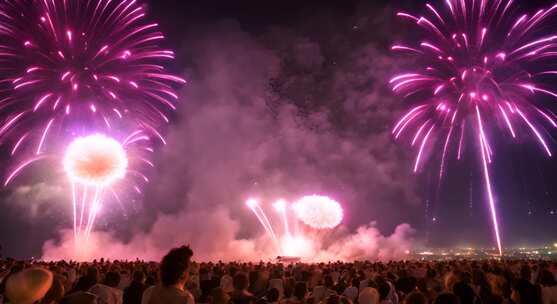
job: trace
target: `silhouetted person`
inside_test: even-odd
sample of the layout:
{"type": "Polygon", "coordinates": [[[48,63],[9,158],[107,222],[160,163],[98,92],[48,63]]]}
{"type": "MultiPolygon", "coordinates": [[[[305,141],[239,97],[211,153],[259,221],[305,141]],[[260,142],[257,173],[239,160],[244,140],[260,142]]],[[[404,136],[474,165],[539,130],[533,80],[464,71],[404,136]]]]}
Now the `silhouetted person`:
{"type": "Polygon", "coordinates": [[[57,304],[63,297],[65,293],[64,285],[62,283],[63,278],[59,275],[54,275],[52,284],[50,288],[44,297],[41,301],[40,304],[57,304]]]}
{"type": "Polygon", "coordinates": [[[231,294],[231,302],[237,304],[247,304],[251,303],[255,301],[255,297],[248,291],[249,283],[249,279],[247,275],[243,273],[235,273],[233,280],[233,286],[234,290],[231,294]]]}
{"type": "Polygon", "coordinates": [[[308,291],[306,282],[304,282],[300,281],[295,284],[294,287],[293,293],[291,298],[289,298],[287,302],[293,304],[301,304],[305,303],[306,298],[308,291]]]}
{"type": "Polygon", "coordinates": [[[185,289],[185,285],[188,279],[188,269],[193,252],[190,248],[186,246],[173,249],[163,257],[159,270],[160,274],[161,284],[150,287],[145,290],[142,299],[142,304],[195,304],[193,296],[185,289]]]}
{"type": "Polygon", "coordinates": [[[104,304],[122,304],[123,298],[123,294],[122,290],[118,289],[120,282],[121,278],[119,273],[111,271],[111,272],[106,273],[104,281],[96,284],[90,288],[89,292],[96,295],[104,304]]]}
{"type": "Polygon", "coordinates": [[[391,294],[391,288],[389,284],[384,280],[382,279],[378,279],[377,281],[376,279],[377,290],[380,296],[380,303],[385,304],[390,304],[394,302],[390,299],[391,294]]]}
{"type": "Polygon", "coordinates": [[[526,276],[521,275],[522,278],[515,281],[513,285],[513,290],[511,298],[515,304],[540,304],[542,303],[540,290],[526,279],[526,276]]]}
{"type": "Polygon", "coordinates": [[[218,285],[214,285],[214,283],[212,279],[209,274],[209,272],[206,268],[202,267],[201,267],[199,271],[199,286],[201,293],[201,297],[200,295],[199,301],[203,303],[206,303],[209,296],[213,288],[218,287],[218,285]]]}
{"type": "Polygon", "coordinates": [[[123,304],[141,304],[142,296],[147,287],[145,284],[145,275],[143,271],[135,271],[131,282],[129,286],[124,289],[123,300],[123,304]]]}
{"type": "Polygon", "coordinates": [[[540,272],[539,280],[541,287],[541,292],[542,300],[543,304],[557,304],[557,283],[553,273],[545,269],[540,272]]]}
{"type": "Polygon", "coordinates": [[[98,283],[99,276],[99,272],[97,268],[92,266],[88,268],[85,275],[79,278],[76,284],[70,293],[72,293],[80,291],[84,292],[88,291],[91,287],[98,283]]]}
{"type": "Polygon", "coordinates": [[[428,304],[428,301],[425,295],[424,294],[420,292],[414,291],[407,295],[403,303],[406,304],[428,304]]]}
{"type": "Polygon", "coordinates": [[[276,288],[272,288],[268,290],[265,297],[268,303],[271,304],[276,304],[279,302],[280,294],[278,289],[276,288]]]}
{"type": "Polygon", "coordinates": [[[459,304],[459,300],[457,296],[451,293],[442,293],[435,299],[434,304],[459,304]]]}
{"type": "Polygon", "coordinates": [[[230,297],[222,288],[218,287],[212,289],[208,298],[210,304],[228,304],[230,300],[230,297]]]}
{"type": "Polygon", "coordinates": [[[475,295],[474,291],[471,286],[465,283],[461,282],[454,284],[453,290],[454,294],[459,298],[460,302],[460,304],[474,304],[475,302],[475,295]]]}

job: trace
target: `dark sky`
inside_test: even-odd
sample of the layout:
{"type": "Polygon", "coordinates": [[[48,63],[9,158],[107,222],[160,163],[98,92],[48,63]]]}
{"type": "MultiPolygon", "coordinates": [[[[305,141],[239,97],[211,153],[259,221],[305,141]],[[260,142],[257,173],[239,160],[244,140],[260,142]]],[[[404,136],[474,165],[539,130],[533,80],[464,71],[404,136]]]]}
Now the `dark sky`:
{"type": "MultiPolygon", "coordinates": [[[[259,78],[241,75],[246,72],[258,75],[267,66],[277,65],[272,77],[260,80],[266,91],[260,94],[266,109],[279,117],[284,105],[291,106],[297,118],[312,132],[332,132],[338,141],[327,141],[333,148],[337,142],[347,142],[362,149],[376,161],[388,164],[393,185],[383,185],[384,180],[374,177],[378,172],[373,164],[358,165],[358,158],[348,158],[334,166],[326,166],[317,161],[322,156],[312,151],[285,151],[269,160],[257,174],[245,174],[249,184],[270,185],[277,181],[264,177],[266,170],[274,177],[276,172],[291,174],[296,182],[311,173],[335,172],[340,182],[328,175],[322,183],[317,178],[305,185],[310,191],[328,189],[340,196],[347,211],[348,226],[353,229],[370,221],[376,221],[379,228],[388,235],[398,223],[406,222],[416,229],[418,243],[433,246],[492,245],[491,229],[478,160],[472,156],[459,163],[450,162],[439,191],[435,167],[418,175],[411,174],[412,156],[396,145],[376,138],[389,129],[403,107],[402,101],[389,93],[387,86],[389,72],[398,68],[387,50],[392,40],[415,35],[392,17],[398,9],[419,9],[415,1],[292,1],[213,1],[153,0],[148,3],[150,18],[157,20],[168,38],[166,45],[177,50],[178,59],[171,69],[177,73],[183,73],[190,82],[183,91],[185,105],[177,114],[169,132],[171,140],[189,142],[188,134],[192,135],[191,146],[176,148],[177,153],[159,152],[159,172],[147,190],[144,201],[140,200],[123,215],[116,212],[99,224],[100,229],[114,231],[124,239],[129,238],[135,229],[147,231],[158,213],[185,212],[198,204],[190,200],[198,195],[204,199],[212,196],[199,194],[191,172],[198,168],[187,163],[175,165],[176,156],[194,162],[213,161],[195,148],[212,150],[223,148],[248,149],[248,144],[236,142],[221,146],[216,143],[198,142],[198,130],[191,126],[199,111],[198,100],[206,100],[210,112],[211,100],[226,94],[208,83],[221,83],[209,77],[212,72],[232,76],[214,67],[219,61],[235,69],[239,79],[257,82],[259,78]],[[320,113],[326,113],[327,128],[321,131],[321,121],[313,130],[311,123],[320,113]],[[358,98],[366,98],[366,114],[358,113],[358,98]],[[243,52],[254,55],[254,61],[235,59],[243,52]],[[302,52],[306,59],[298,60],[298,49],[306,47],[311,50],[302,52]],[[302,155],[305,159],[302,167],[297,165],[294,158],[302,155]]],[[[557,240],[556,162],[543,156],[538,146],[525,140],[515,146],[496,138],[497,159],[492,169],[505,245],[537,245],[557,240]]],[[[4,255],[23,257],[39,255],[43,241],[56,237],[58,229],[70,226],[67,217],[59,215],[60,203],[23,206],[14,187],[0,192],[0,240],[4,255]]],[[[256,95],[256,89],[239,87],[235,103],[243,107],[242,95],[256,95]]],[[[297,194],[306,190],[287,182],[275,187],[297,194]]],[[[531,0],[522,3],[536,9],[540,5],[549,5],[551,1],[531,0]]],[[[222,123],[208,115],[200,123],[209,127],[222,123]]],[[[247,96],[248,109],[260,108],[251,105],[253,96],[247,96]]],[[[275,139],[270,131],[269,138],[260,137],[262,141],[275,139]]],[[[36,198],[39,194],[26,195],[23,199],[36,198]]],[[[230,190],[232,197],[245,195],[230,190]]],[[[248,132],[240,136],[262,136],[248,132]]],[[[36,179],[29,178],[29,184],[38,183],[36,179]]],[[[213,182],[209,176],[198,179],[213,182]]],[[[211,204],[226,204],[216,199],[211,204]]],[[[226,141],[216,135],[214,141],[226,141]]],[[[214,187],[227,187],[217,182],[214,187]]],[[[214,169],[226,175],[226,170],[214,169]]]]}

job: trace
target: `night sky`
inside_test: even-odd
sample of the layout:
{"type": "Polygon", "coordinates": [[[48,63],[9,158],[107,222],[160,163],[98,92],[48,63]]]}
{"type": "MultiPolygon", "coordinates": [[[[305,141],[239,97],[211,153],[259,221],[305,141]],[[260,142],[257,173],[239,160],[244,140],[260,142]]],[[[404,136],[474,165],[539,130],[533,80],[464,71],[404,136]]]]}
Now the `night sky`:
{"type": "MultiPolygon", "coordinates": [[[[113,208],[99,220],[97,229],[109,232],[125,243],[136,234],[149,232],[159,216],[192,214],[199,210],[215,210],[224,205],[233,218],[243,223],[238,233],[243,237],[251,236],[260,229],[246,211],[242,202],[250,195],[292,198],[305,194],[321,193],[330,195],[343,203],[346,212],[345,223],[350,230],[373,221],[382,233],[391,234],[397,225],[408,222],[415,231],[414,239],[417,246],[494,246],[491,227],[477,155],[467,155],[462,162],[449,162],[446,175],[438,187],[438,162],[433,155],[420,174],[412,174],[413,155],[405,145],[397,145],[389,134],[395,120],[405,108],[403,101],[388,90],[388,78],[405,64],[388,52],[391,43],[419,35],[393,17],[398,9],[421,11],[420,1],[207,1],[155,0],[146,2],[150,19],[156,20],[167,37],[164,45],[177,51],[177,59],[169,69],[189,80],[181,92],[180,104],[167,131],[169,144],[157,152],[157,169],[143,195],[113,208]]],[[[504,244],[508,246],[539,245],[557,241],[556,161],[545,156],[538,145],[527,136],[512,145],[507,138],[494,139],[496,158],[492,171],[504,244]]],[[[0,240],[3,255],[22,257],[39,256],[45,240],[58,239],[60,230],[71,228],[69,201],[63,180],[50,169],[57,164],[44,164],[25,174],[11,187],[0,190],[0,240]]],[[[551,1],[522,1],[521,8],[528,10],[550,5],[551,1]]],[[[195,223],[184,222],[177,226],[169,226],[168,230],[196,230],[195,223]]],[[[1,169],[8,165],[9,157],[2,157],[1,169]]],[[[556,139],[550,139],[551,147],[557,148],[556,139]]]]}

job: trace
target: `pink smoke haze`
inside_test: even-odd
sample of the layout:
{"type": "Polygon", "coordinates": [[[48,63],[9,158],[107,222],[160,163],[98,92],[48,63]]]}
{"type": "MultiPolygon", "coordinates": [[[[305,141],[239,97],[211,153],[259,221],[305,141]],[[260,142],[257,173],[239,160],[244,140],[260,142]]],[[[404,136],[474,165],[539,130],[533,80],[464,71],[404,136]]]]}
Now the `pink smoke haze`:
{"type": "MultiPolygon", "coordinates": [[[[242,223],[231,218],[230,211],[223,207],[217,209],[173,215],[160,216],[148,233],[136,233],[128,242],[122,242],[114,235],[108,232],[92,231],[88,244],[76,253],[72,230],[63,230],[59,241],[49,241],[43,245],[43,260],[76,259],[82,261],[89,261],[96,258],[119,259],[133,260],[137,258],[149,261],[158,261],[171,247],[188,244],[194,248],[194,259],[198,261],[249,261],[274,260],[277,256],[276,249],[266,235],[260,235],[255,238],[242,238],[238,237],[242,223]],[[190,230],[186,227],[196,227],[190,230]]],[[[341,226],[334,237],[334,241],[323,236],[309,239],[298,237],[290,240],[293,246],[302,246],[295,249],[306,262],[317,262],[335,260],[353,261],[366,259],[377,260],[404,259],[412,247],[414,230],[407,224],[398,225],[391,235],[382,235],[373,223],[359,227],[353,234],[341,226]]]]}
{"type": "MultiPolygon", "coordinates": [[[[413,219],[400,213],[399,209],[411,213],[423,212],[414,187],[414,178],[406,168],[411,157],[393,141],[386,126],[400,111],[400,104],[382,85],[396,64],[382,48],[370,42],[357,46],[341,44],[349,59],[336,65],[337,72],[326,78],[318,76],[329,71],[326,56],[328,46],[295,32],[281,31],[266,34],[263,39],[246,32],[235,21],[222,21],[183,39],[195,65],[194,70],[185,72],[185,77],[196,83],[180,92],[179,118],[172,126],[166,139],[168,145],[157,154],[155,173],[150,184],[142,188],[146,199],[105,206],[91,236],[88,250],[79,254],[81,261],[99,257],[157,260],[173,246],[191,244],[197,260],[271,260],[281,253],[250,208],[264,210],[276,234],[279,245],[287,252],[297,252],[311,261],[374,259],[386,260],[405,258],[415,244],[414,231],[407,223],[413,219]],[[331,193],[345,208],[343,222],[332,230],[313,229],[299,221],[289,205],[305,194],[331,193]],[[340,113],[352,125],[340,128],[333,120],[340,113]],[[312,104],[313,111],[301,113],[297,104],[306,100],[312,104]],[[286,48],[269,48],[266,38],[286,48]],[[295,69],[309,72],[291,74],[291,66],[283,66],[286,61],[295,69]],[[246,205],[249,196],[257,200],[246,205]]],[[[44,259],[73,258],[73,240],[69,216],[56,224],[69,229],[50,237],[43,247],[44,259]]],[[[27,208],[29,199],[23,194],[18,196],[21,208],[27,208]]],[[[70,215],[70,206],[61,207],[70,215]]],[[[32,190],[42,192],[46,185],[32,190]]],[[[45,200],[41,207],[53,200],[45,200]]]]}

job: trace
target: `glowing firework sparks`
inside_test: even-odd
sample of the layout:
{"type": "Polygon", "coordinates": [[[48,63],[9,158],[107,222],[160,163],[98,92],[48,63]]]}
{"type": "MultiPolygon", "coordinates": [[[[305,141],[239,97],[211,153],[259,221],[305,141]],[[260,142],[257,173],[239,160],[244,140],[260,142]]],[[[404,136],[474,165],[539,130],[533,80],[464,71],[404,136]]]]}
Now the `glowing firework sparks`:
{"type": "Polygon", "coordinates": [[[275,244],[280,247],[280,243],[270,222],[266,214],[262,208],[260,206],[258,201],[254,199],[249,199],[246,203],[246,204],[254,214],[266,232],[270,237],[275,244]]]}
{"type": "Polygon", "coordinates": [[[128,161],[126,153],[123,146],[115,140],[103,135],[97,134],[75,139],[68,147],[63,160],[63,167],[72,184],[72,191],[74,234],[77,241],[82,232],[87,240],[88,239],[94,223],[101,206],[103,191],[108,187],[125,176],[128,165],[128,161]],[[86,224],[84,228],[84,215],[88,212],[86,224]],[[78,207],[79,202],[81,202],[80,211],[78,207]],[[78,191],[79,186],[81,186],[81,191],[78,191]]]}
{"type": "MultiPolygon", "coordinates": [[[[137,129],[120,143],[131,163],[127,176],[139,177],[139,181],[128,187],[141,194],[141,182],[148,182],[143,166],[154,166],[149,159],[154,149],[154,138],[166,143],[159,130],[162,125],[169,122],[168,113],[175,109],[177,87],[185,81],[167,71],[165,65],[174,59],[174,53],[159,46],[165,40],[156,23],[147,22],[145,9],[135,0],[87,0],[83,1],[51,0],[9,0],[0,3],[0,141],[8,146],[16,167],[8,170],[4,185],[11,183],[18,175],[38,161],[60,158],[61,151],[52,142],[65,142],[64,138],[72,138],[86,130],[115,134],[130,128],[137,129]]],[[[96,213],[100,207],[100,201],[104,190],[122,176],[125,167],[111,167],[124,162],[110,163],[111,159],[98,153],[94,162],[63,162],[73,182],[72,190],[75,205],[77,199],[96,213]],[[106,172],[113,172],[101,178],[106,172]]],[[[115,191],[110,189],[115,198],[120,201],[115,191]]]]}
{"type": "Polygon", "coordinates": [[[307,225],[315,229],[332,229],[339,225],[343,217],[343,210],[339,203],[326,196],[320,196],[315,195],[311,196],[306,196],[296,202],[293,206],[297,218],[307,225]]]}
{"type": "MultiPolygon", "coordinates": [[[[108,189],[118,201],[119,198],[113,188],[116,184],[120,184],[124,181],[137,177],[139,182],[146,183],[150,181],[139,169],[143,167],[153,167],[153,163],[148,159],[148,155],[153,151],[151,147],[152,141],[145,131],[139,130],[133,132],[121,141],[99,134],[79,137],[69,144],[64,156],[63,163],[64,170],[72,185],[72,196],[74,231],[77,242],[83,236],[87,242],[98,214],[102,206],[103,199],[108,189]]],[[[141,193],[138,184],[134,184],[132,188],[141,193]]]]}
{"type": "Polygon", "coordinates": [[[77,123],[88,128],[110,129],[115,122],[124,119],[144,128],[156,128],[169,121],[167,113],[175,108],[176,86],[186,81],[165,71],[164,64],[174,58],[174,52],[158,47],[165,36],[159,32],[157,23],[150,23],[145,20],[145,9],[134,0],[96,0],[78,1],[56,0],[12,0],[0,2],[0,102],[0,138],[7,139],[13,144],[12,155],[29,148],[37,155],[43,153],[53,130],[63,130],[77,123]]]}
{"type": "Polygon", "coordinates": [[[553,156],[542,129],[556,127],[555,115],[544,106],[537,95],[557,97],[557,93],[552,90],[557,71],[552,70],[557,53],[557,34],[545,32],[547,23],[557,13],[557,5],[541,10],[530,16],[526,14],[518,16],[511,14],[512,0],[484,0],[478,1],[446,0],[447,10],[438,10],[430,4],[426,4],[427,12],[423,17],[401,12],[398,16],[414,23],[425,31],[424,39],[417,46],[405,45],[394,45],[391,50],[417,55],[416,65],[413,70],[394,76],[390,82],[394,92],[415,103],[411,108],[395,125],[392,133],[397,139],[404,131],[415,130],[412,143],[418,142],[414,171],[418,171],[424,158],[424,152],[437,142],[442,142],[440,178],[443,174],[446,161],[453,145],[457,147],[456,158],[461,159],[464,139],[469,131],[477,140],[495,235],[500,255],[502,250],[495,203],[490,178],[489,168],[494,152],[488,136],[498,132],[515,138],[528,131],[533,134],[546,154],[553,156]]]}
{"type": "Polygon", "coordinates": [[[274,206],[277,212],[279,212],[283,220],[284,231],[286,236],[289,237],[291,236],[288,220],[287,209],[287,203],[285,200],[281,199],[274,204],[274,206]]]}
{"type": "MultiPolygon", "coordinates": [[[[312,242],[311,241],[310,231],[304,231],[298,227],[296,219],[300,217],[290,217],[289,209],[291,209],[286,201],[281,199],[276,201],[273,206],[281,219],[283,227],[283,233],[277,233],[265,211],[262,209],[258,201],[254,199],[248,199],[246,204],[256,217],[268,236],[273,242],[281,254],[287,256],[299,256],[311,251],[312,242]],[[294,226],[293,230],[290,225],[294,226]]],[[[306,196],[291,207],[297,216],[299,211],[303,211],[306,215],[305,219],[313,219],[315,225],[307,225],[315,231],[323,231],[332,229],[339,225],[342,218],[342,209],[338,203],[326,197],[320,196],[306,196]],[[320,220],[317,219],[316,213],[307,208],[315,207],[321,211],[316,212],[322,215],[320,220]]]]}
{"type": "Polygon", "coordinates": [[[65,171],[70,179],[77,183],[97,187],[101,187],[108,186],[118,179],[124,178],[128,163],[126,154],[121,144],[115,140],[102,135],[94,135],[75,139],[69,146],[64,157],[63,164],[65,171]]]}
{"type": "Polygon", "coordinates": [[[153,144],[157,136],[146,130],[139,129],[118,141],[104,135],[98,134],[75,138],[68,146],[65,153],[47,154],[30,158],[20,163],[14,170],[9,172],[8,177],[5,181],[5,185],[11,182],[27,167],[38,161],[53,159],[57,160],[62,164],[63,168],[71,183],[74,232],[77,242],[83,236],[87,241],[107,193],[112,194],[116,200],[120,202],[120,198],[115,188],[119,190],[133,189],[141,195],[141,185],[149,182],[146,172],[155,165],[151,161],[153,149],[153,144]]]}

